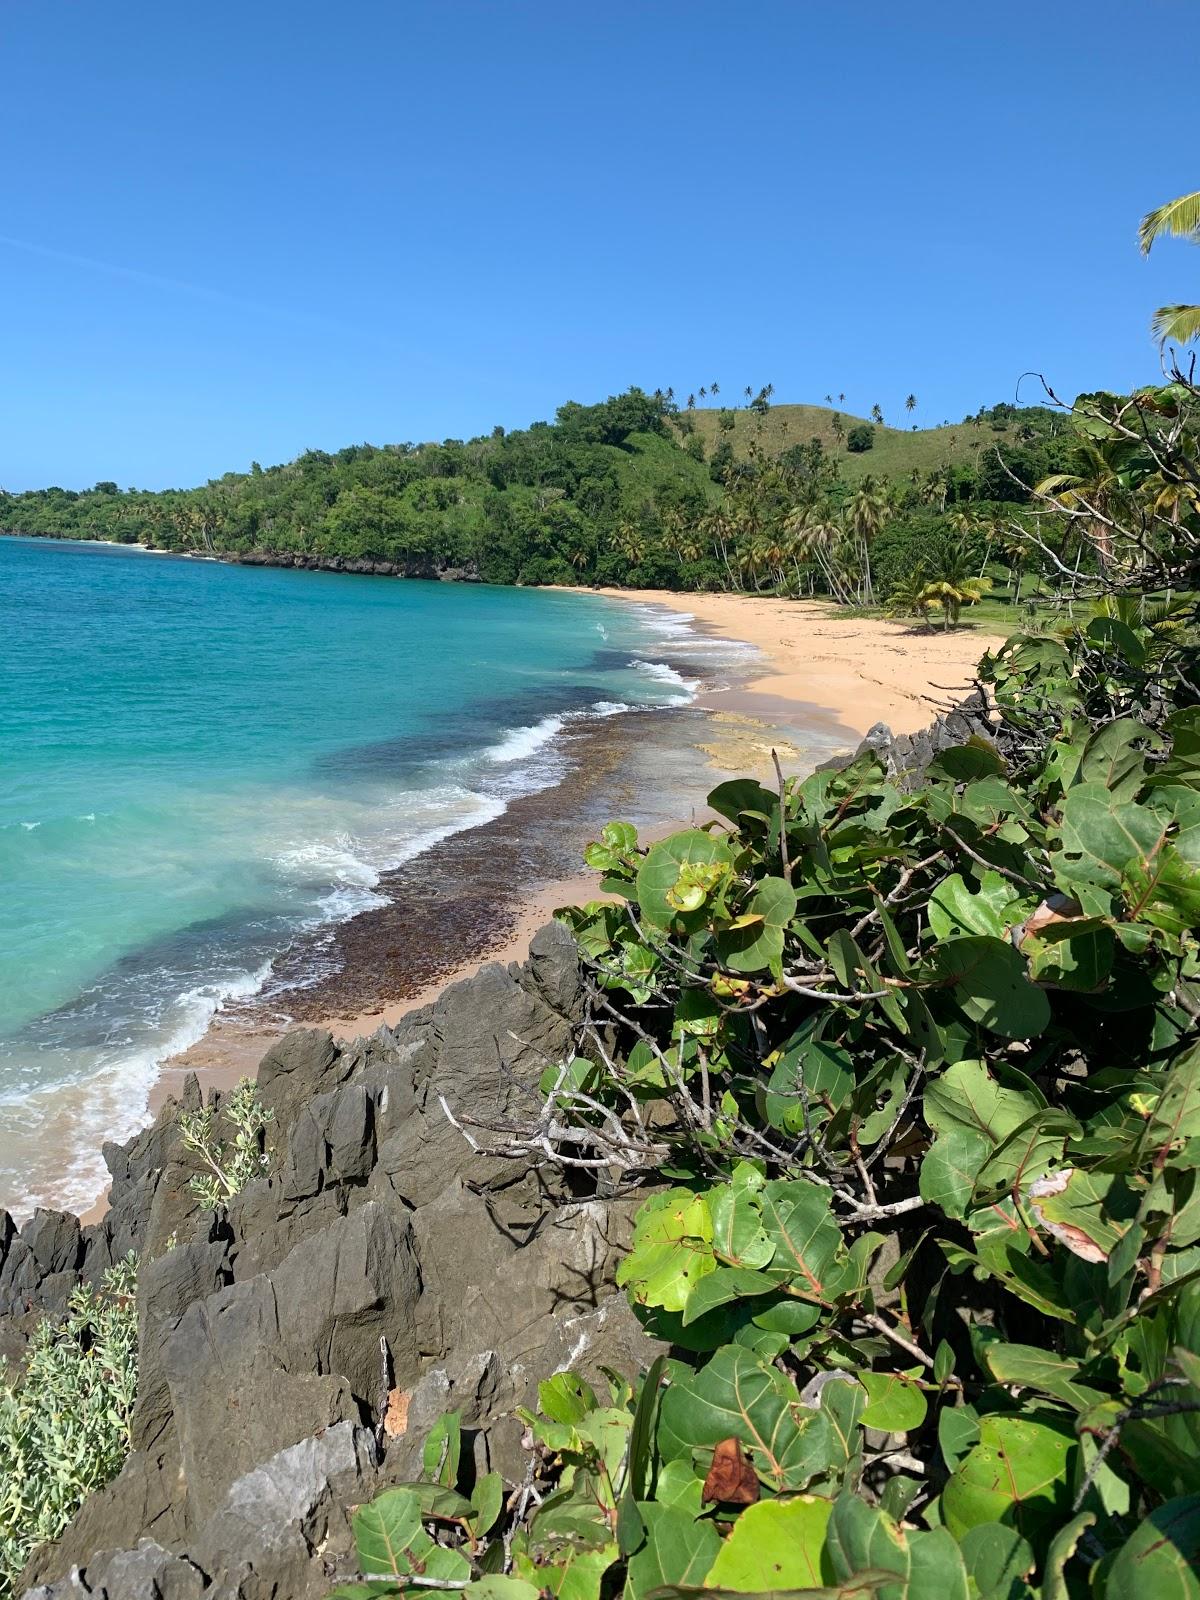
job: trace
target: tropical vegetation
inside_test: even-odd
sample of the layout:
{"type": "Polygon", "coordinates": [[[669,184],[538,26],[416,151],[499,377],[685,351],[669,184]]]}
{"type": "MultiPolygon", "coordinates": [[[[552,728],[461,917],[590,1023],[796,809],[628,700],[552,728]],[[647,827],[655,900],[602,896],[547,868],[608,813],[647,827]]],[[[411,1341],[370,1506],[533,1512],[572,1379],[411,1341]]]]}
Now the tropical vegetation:
{"type": "Polygon", "coordinates": [[[573,1056],[546,1069],[539,1117],[493,1128],[452,1107],[476,1145],[499,1157],[548,1159],[571,1173],[580,1195],[645,1191],[617,1281],[665,1353],[639,1376],[608,1373],[601,1388],[568,1371],[547,1379],[526,1422],[530,1470],[508,1498],[458,1459],[456,1416],[443,1417],[421,1482],[394,1488],[356,1516],[360,1578],[338,1595],[413,1595],[432,1582],[481,1600],[770,1594],[817,1600],[1124,1600],[1200,1594],[1200,682],[1196,671],[1200,548],[1196,390],[1178,373],[1158,390],[1090,399],[1082,420],[1120,470],[1104,496],[1053,483],[1031,538],[1077,595],[1078,614],[1052,631],[1016,635],[980,663],[976,734],[909,772],[871,750],[805,779],[730,780],[709,796],[715,820],[643,847],[629,823],[611,822],[587,854],[610,898],[567,911],[589,979],[589,1003],[573,1056]]]}

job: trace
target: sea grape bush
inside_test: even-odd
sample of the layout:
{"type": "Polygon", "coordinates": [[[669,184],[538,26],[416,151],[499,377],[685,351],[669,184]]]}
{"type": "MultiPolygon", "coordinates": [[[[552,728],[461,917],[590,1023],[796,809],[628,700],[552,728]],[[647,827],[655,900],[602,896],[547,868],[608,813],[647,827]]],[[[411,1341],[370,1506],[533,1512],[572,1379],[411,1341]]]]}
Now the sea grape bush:
{"type": "Polygon", "coordinates": [[[132,1256],[108,1273],[99,1292],[85,1285],[73,1291],[64,1322],[44,1321],[33,1337],[24,1374],[12,1375],[0,1360],[0,1597],[9,1596],[34,1546],[61,1534],[87,1495],[119,1473],[129,1449],[129,1426],[137,1390],[136,1313],[134,1298],[136,1263],[132,1256]]]}
{"type": "Polygon", "coordinates": [[[511,1600],[713,1592],[951,1600],[1200,1595],[1200,944],[1200,724],[1193,638],[1107,614],[1060,637],[1015,638],[979,669],[996,706],[994,735],[941,753],[913,793],[890,779],[876,754],[771,790],[749,779],[722,784],[709,799],[720,820],[642,848],[628,824],[610,824],[587,855],[616,899],[567,912],[593,983],[577,1057],[544,1079],[551,1127],[562,1164],[656,1187],[641,1206],[619,1281],[670,1354],[635,1386],[612,1374],[606,1395],[568,1373],[542,1384],[526,1484],[507,1496],[496,1534],[412,1488],[386,1512],[438,1548],[380,1569],[359,1528],[363,1572],[391,1583],[347,1594],[407,1592],[432,1556],[444,1581],[511,1600]]]}

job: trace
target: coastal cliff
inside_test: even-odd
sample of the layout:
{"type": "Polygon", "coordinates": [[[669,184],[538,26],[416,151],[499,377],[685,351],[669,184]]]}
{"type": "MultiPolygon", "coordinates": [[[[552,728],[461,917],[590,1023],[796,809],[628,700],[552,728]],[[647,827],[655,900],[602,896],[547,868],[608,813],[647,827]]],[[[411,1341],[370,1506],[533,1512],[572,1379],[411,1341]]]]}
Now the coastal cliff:
{"type": "Polygon", "coordinates": [[[414,1452],[439,1411],[460,1410],[481,1473],[496,1467],[518,1479],[525,1469],[513,1407],[535,1400],[538,1380],[566,1365],[594,1374],[602,1364],[637,1370],[652,1348],[611,1283],[616,1255],[627,1235],[631,1205],[579,1200],[532,1162],[500,1162],[476,1154],[443,1113],[440,1100],[501,1121],[536,1089],[547,1062],[569,1052],[582,998],[574,939],[554,923],[536,935],[524,965],[489,965],[392,1029],[342,1048],[321,1031],[290,1033],[260,1063],[257,1091],[270,1113],[270,1172],[216,1212],[203,1210],[186,1183],[195,1166],[180,1142],[179,1115],[201,1099],[195,1081],[133,1142],[104,1151],[113,1179],[109,1211],[86,1230],[70,1215],[40,1211],[22,1231],[0,1220],[0,1327],[11,1354],[39,1316],[61,1311],[76,1281],[94,1282],[131,1250],[139,1254],[139,1394],[133,1418],[133,1451],[118,1479],[89,1499],[61,1541],[34,1554],[18,1592],[43,1600],[87,1595],[123,1600],[209,1596],[317,1600],[353,1562],[347,1511],[387,1484],[413,1476],[414,1452]]]}

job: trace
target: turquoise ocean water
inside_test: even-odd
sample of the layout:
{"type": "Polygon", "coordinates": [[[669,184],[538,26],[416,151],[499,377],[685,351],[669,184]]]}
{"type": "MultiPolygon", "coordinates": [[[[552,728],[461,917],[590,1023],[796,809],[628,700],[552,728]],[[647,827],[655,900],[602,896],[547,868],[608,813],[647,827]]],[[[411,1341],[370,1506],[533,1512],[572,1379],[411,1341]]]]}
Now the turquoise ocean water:
{"type": "Polygon", "coordinates": [[[449,833],[501,813],[510,798],[559,781],[556,736],[571,719],[634,715],[638,707],[686,703],[694,686],[674,666],[693,644],[679,619],[590,596],[237,567],[103,546],[0,538],[0,1205],[25,1214],[39,1200],[87,1205],[101,1190],[100,1140],[125,1137],[142,1123],[157,1061],[197,1040],[223,1000],[256,992],[292,939],[376,904],[379,876],[449,833]],[[64,1090],[75,1108],[70,1168],[51,1196],[38,1188],[28,1156],[64,1090]]]}

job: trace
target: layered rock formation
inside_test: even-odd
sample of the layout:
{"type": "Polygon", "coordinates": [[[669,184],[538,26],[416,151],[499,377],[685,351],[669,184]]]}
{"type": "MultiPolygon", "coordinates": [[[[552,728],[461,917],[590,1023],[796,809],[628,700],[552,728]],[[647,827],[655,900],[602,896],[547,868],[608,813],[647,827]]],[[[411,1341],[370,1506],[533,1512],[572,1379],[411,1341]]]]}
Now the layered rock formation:
{"type": "MultiPolygon", "coordinates": [[[[340,1049],[326,1032],[294,1032],[269,1051],[258,1072],[260,1099],[275,1114],[267,1135],[271,1170],[216,1213],[202,1211],[187,1189],[195,1164],[179,1141],[176,1104],[129,1145],[104,1151],[113,1179],[110,1210],[97,1226],[81,1230],[75,1218],[42,1211],[20,1232],[0,1214],[0,1329],[12,1348],[42,1314],[59,1312],[77,1280],[96,1281],[132,1248],[139,1256],[139,1386],[131,1455],[118,1479],[90,1498],[58,1544],[35,1553],[24,1578],[30,1600],[89,1595],[114,1600],[315,1600],[354,1568],[348,1511],[388,1483],[415,1477],[424,1433],[441,1410],[461,1410],[480,1472],[496,1468],[518,1482],[525,1469],[514,1405],[536,1402],[536,1382],[566,1365],[593,1374],[600,1363],[636,1372],[651,1349],[611,1281],[632,1206],[576,1199],[558,1174],[475,1153],[439,1103],[485,1120],[530,1119],[545,1066],[570,1054],[582,1002],[574,940],[555,924],[536,935],[524,966],[489,965],[392,1029],[340,1049]]],[[[200,1104],[194,1079],[185,1100],[200,1104]]]]}

